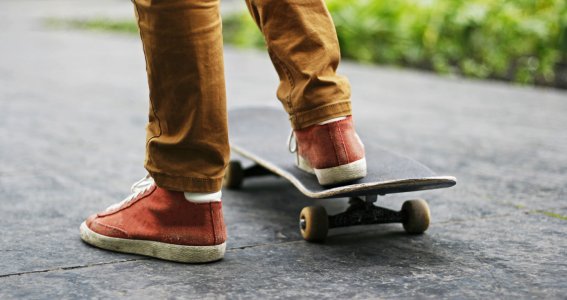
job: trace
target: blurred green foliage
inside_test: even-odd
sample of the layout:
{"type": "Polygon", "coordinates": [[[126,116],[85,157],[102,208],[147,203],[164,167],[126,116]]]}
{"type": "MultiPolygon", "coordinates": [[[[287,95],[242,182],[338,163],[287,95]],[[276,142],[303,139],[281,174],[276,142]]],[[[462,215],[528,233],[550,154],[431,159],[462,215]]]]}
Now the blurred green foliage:
{"type": "MultiPolygon", "coordinates": [[[[493,78],[510,80],[526,84],[550,85],[567,88],[567,0],[398,0],[394,1],[378,0],[326,0],[335,23],[343,57],[363,62],[407,66],[432,70],[444,74],[457,74],[479,78],[493,78]]],[[[265,47],[265,42],[258,28],[247,13],[238,13],[223,18],[223,29],[226,42],[245,47],[265,47]]],[[[98,19],[65,21],[54,19],[47,20],[50,26],[67,26],[75,28],[132,33],[137,33],[136,23],[131,20],[118,20],[98,19]]]]}
{"type": "MultiPolygon", "coordinates": [[[[456,74],[479,78],[497,78],[529,84],[565,85],[567,81],[563,76],[567,73],[567,0],[398,0],[394,1],[376,0],[327,0],[327,4],[335,22],[343,56],[363,62],[409,66],[433,70],[439,73],[456,74]]],[[[263,38],[250,17],[243,13],[224,18],[225,40],[241,46],[264,47],[263,38]]]]}
{"type": "Polygon", "coordinates": [[[135,22],[131,20],[116,20],[104,18],[86,19],[88,20],[76,19],[67,20],[65,19],[50,18],[45,20],[45,24],[50,27],[57,28],[71,28],[87,30],[120,32],[132,34],[137,34],[138,30],[137,26],[135,22]]]}

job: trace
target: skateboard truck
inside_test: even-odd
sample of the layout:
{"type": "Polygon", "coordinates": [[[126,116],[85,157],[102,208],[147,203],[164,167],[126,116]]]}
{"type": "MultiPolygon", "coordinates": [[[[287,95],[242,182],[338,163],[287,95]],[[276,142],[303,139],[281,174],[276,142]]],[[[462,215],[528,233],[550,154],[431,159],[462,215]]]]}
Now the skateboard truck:
{"type": "Polygon", "coordinates": [[[429,225],[430,213],[429,208],[425,200],[419,199],[409,200],[404,203],[400,211],[397,211],[374,205],[377,200],[377,195],[363,195],[349,198],[349,207],[343,212],[332,216],[328,216],[323,206],[310,206],[303,208],[300,214],[299,226],[302,235],[305,240],[312,242],[323,242],[327,236],[329,229],[362,225],[367,225],[393,223],[402,223],[406,232],[413,234],[420,234],[426,231],[429,225]]]}
{"type": "Polygon", "coordinates": [[[374,204],[377,200],[377,195],[367,195],[369,196],[357,197],[351,197],[349,200],[349,206],[346,211],[329,217],[329,228],[334,228],[358,225],[384,224],[385,223],[403,223],[403,214],[400,212],[381,207],[375,206],[374,204]]]}

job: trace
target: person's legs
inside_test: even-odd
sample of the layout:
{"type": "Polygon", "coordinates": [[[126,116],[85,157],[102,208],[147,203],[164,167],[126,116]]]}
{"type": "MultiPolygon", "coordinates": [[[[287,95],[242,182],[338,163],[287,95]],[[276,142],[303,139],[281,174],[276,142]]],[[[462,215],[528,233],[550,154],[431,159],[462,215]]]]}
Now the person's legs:
{"type": "Polygon", "coordinates": [[[223,49],[219,0],[170,0],[166,1],[134,0],[146,60],[150,95],[150,114],[147,129],[147,152],[145,166],[160,187],[178,191],[205,192],[215,192],[220,190],[224,171],[229,159],[229,150],[226,114],[226,102],[223,60],[223,49]]]}
{"type": "Polygon", "coordinates": [[[354,129],[351,113],[350,85],[345,77],[339,76],[336,72],[340,59],[340,49],[334,24],[323,0],[246,0],[250,12],[265,38],[270,56],[281,81],[276,95],[289,115],[297,143],[297,163],[300,168],[316,175],[320,183],[326,185],[349,181],[366,176],[366,165],[364,148],[354,129]]]}
{"type": "Polygon", "coordinates": [[[270,56],[279,76],[280,80],[277,96],[290,116],[290,120],[294,129],[301,129],[335,117],[351,115],[350,88],[348,80],[336,73],[340,58],[340,50],[334,25],[329,13],[323,0],[246,0],[250,13],[265,37],[270,56]]]}
{"type": "Polygon", "coordinates": [[[150,96],[150,114],[147,129],[147,152],[145,166],[150,175],[132,186],[132,195],[102,212],[91,216],[80,226],[81,238],[91,245],[110,250],[147,255],[182,262],[205,262],[221,259],[225,253],[226,230],[222,214],[221,191],[222,177],[229,158],[229,149],[227,131],[221,24],[219,12],[219,0],[171,0],[165,1],[133,0],[146,59],[150,96]]]}

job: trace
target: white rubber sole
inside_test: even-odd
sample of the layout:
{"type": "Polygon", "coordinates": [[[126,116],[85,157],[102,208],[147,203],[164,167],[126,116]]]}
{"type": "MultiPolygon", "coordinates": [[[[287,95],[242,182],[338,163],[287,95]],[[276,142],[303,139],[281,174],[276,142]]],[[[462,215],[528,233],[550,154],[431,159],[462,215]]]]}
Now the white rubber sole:
{"type": "Polygon", "coordinates": [[[307,161],[298,155],[297,166],[301,169],[316,176],[320,185],[331,185],[351,181],[365,177],[367,174],[367,167],[365,157],[359,160],[351,163],[335,167],[330,168],[320,169],[312,168],[307,161]]]}
{"type": "Polygon", "coordinates": [[[154,257],[166,260],[187,263],[200,263],[216,261],[223,258],[226,250],[226,243],[210,246],[188,246],[164,243],[155,241],[139,240],[115,238],[102,235],[95,232],[89,229],[84,221],[80,227],[80,233],[82,240],[89,244],[100,248],[119,252],[136,254],[154,257]]]}

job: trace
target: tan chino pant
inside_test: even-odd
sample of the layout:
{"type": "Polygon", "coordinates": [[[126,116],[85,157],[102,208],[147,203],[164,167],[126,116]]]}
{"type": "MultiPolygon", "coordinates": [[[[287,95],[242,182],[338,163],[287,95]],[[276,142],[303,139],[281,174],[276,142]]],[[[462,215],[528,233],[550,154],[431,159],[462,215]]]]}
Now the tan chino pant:
{"type": "MultiPolygon", "coordinates": [[[[223,57],[222,27],[218,0],[133,0],[145,54],[150,96],[149,122],[147,126],[147,137],[145,167],[160,187],[172,190],[195,192],[215,192],[221,189],[222,179],[229,155],[223,57]]],[[[350,87],[347,79],[335,74],[340,58],[340,51],[334,25],[323,0],[246,0],[250,12],[265,37],[270,56],[280,79],[277,96],[290,117],[291,126],[295,129],[303,128],[328,119],[351,114],[350,87]]]]}

